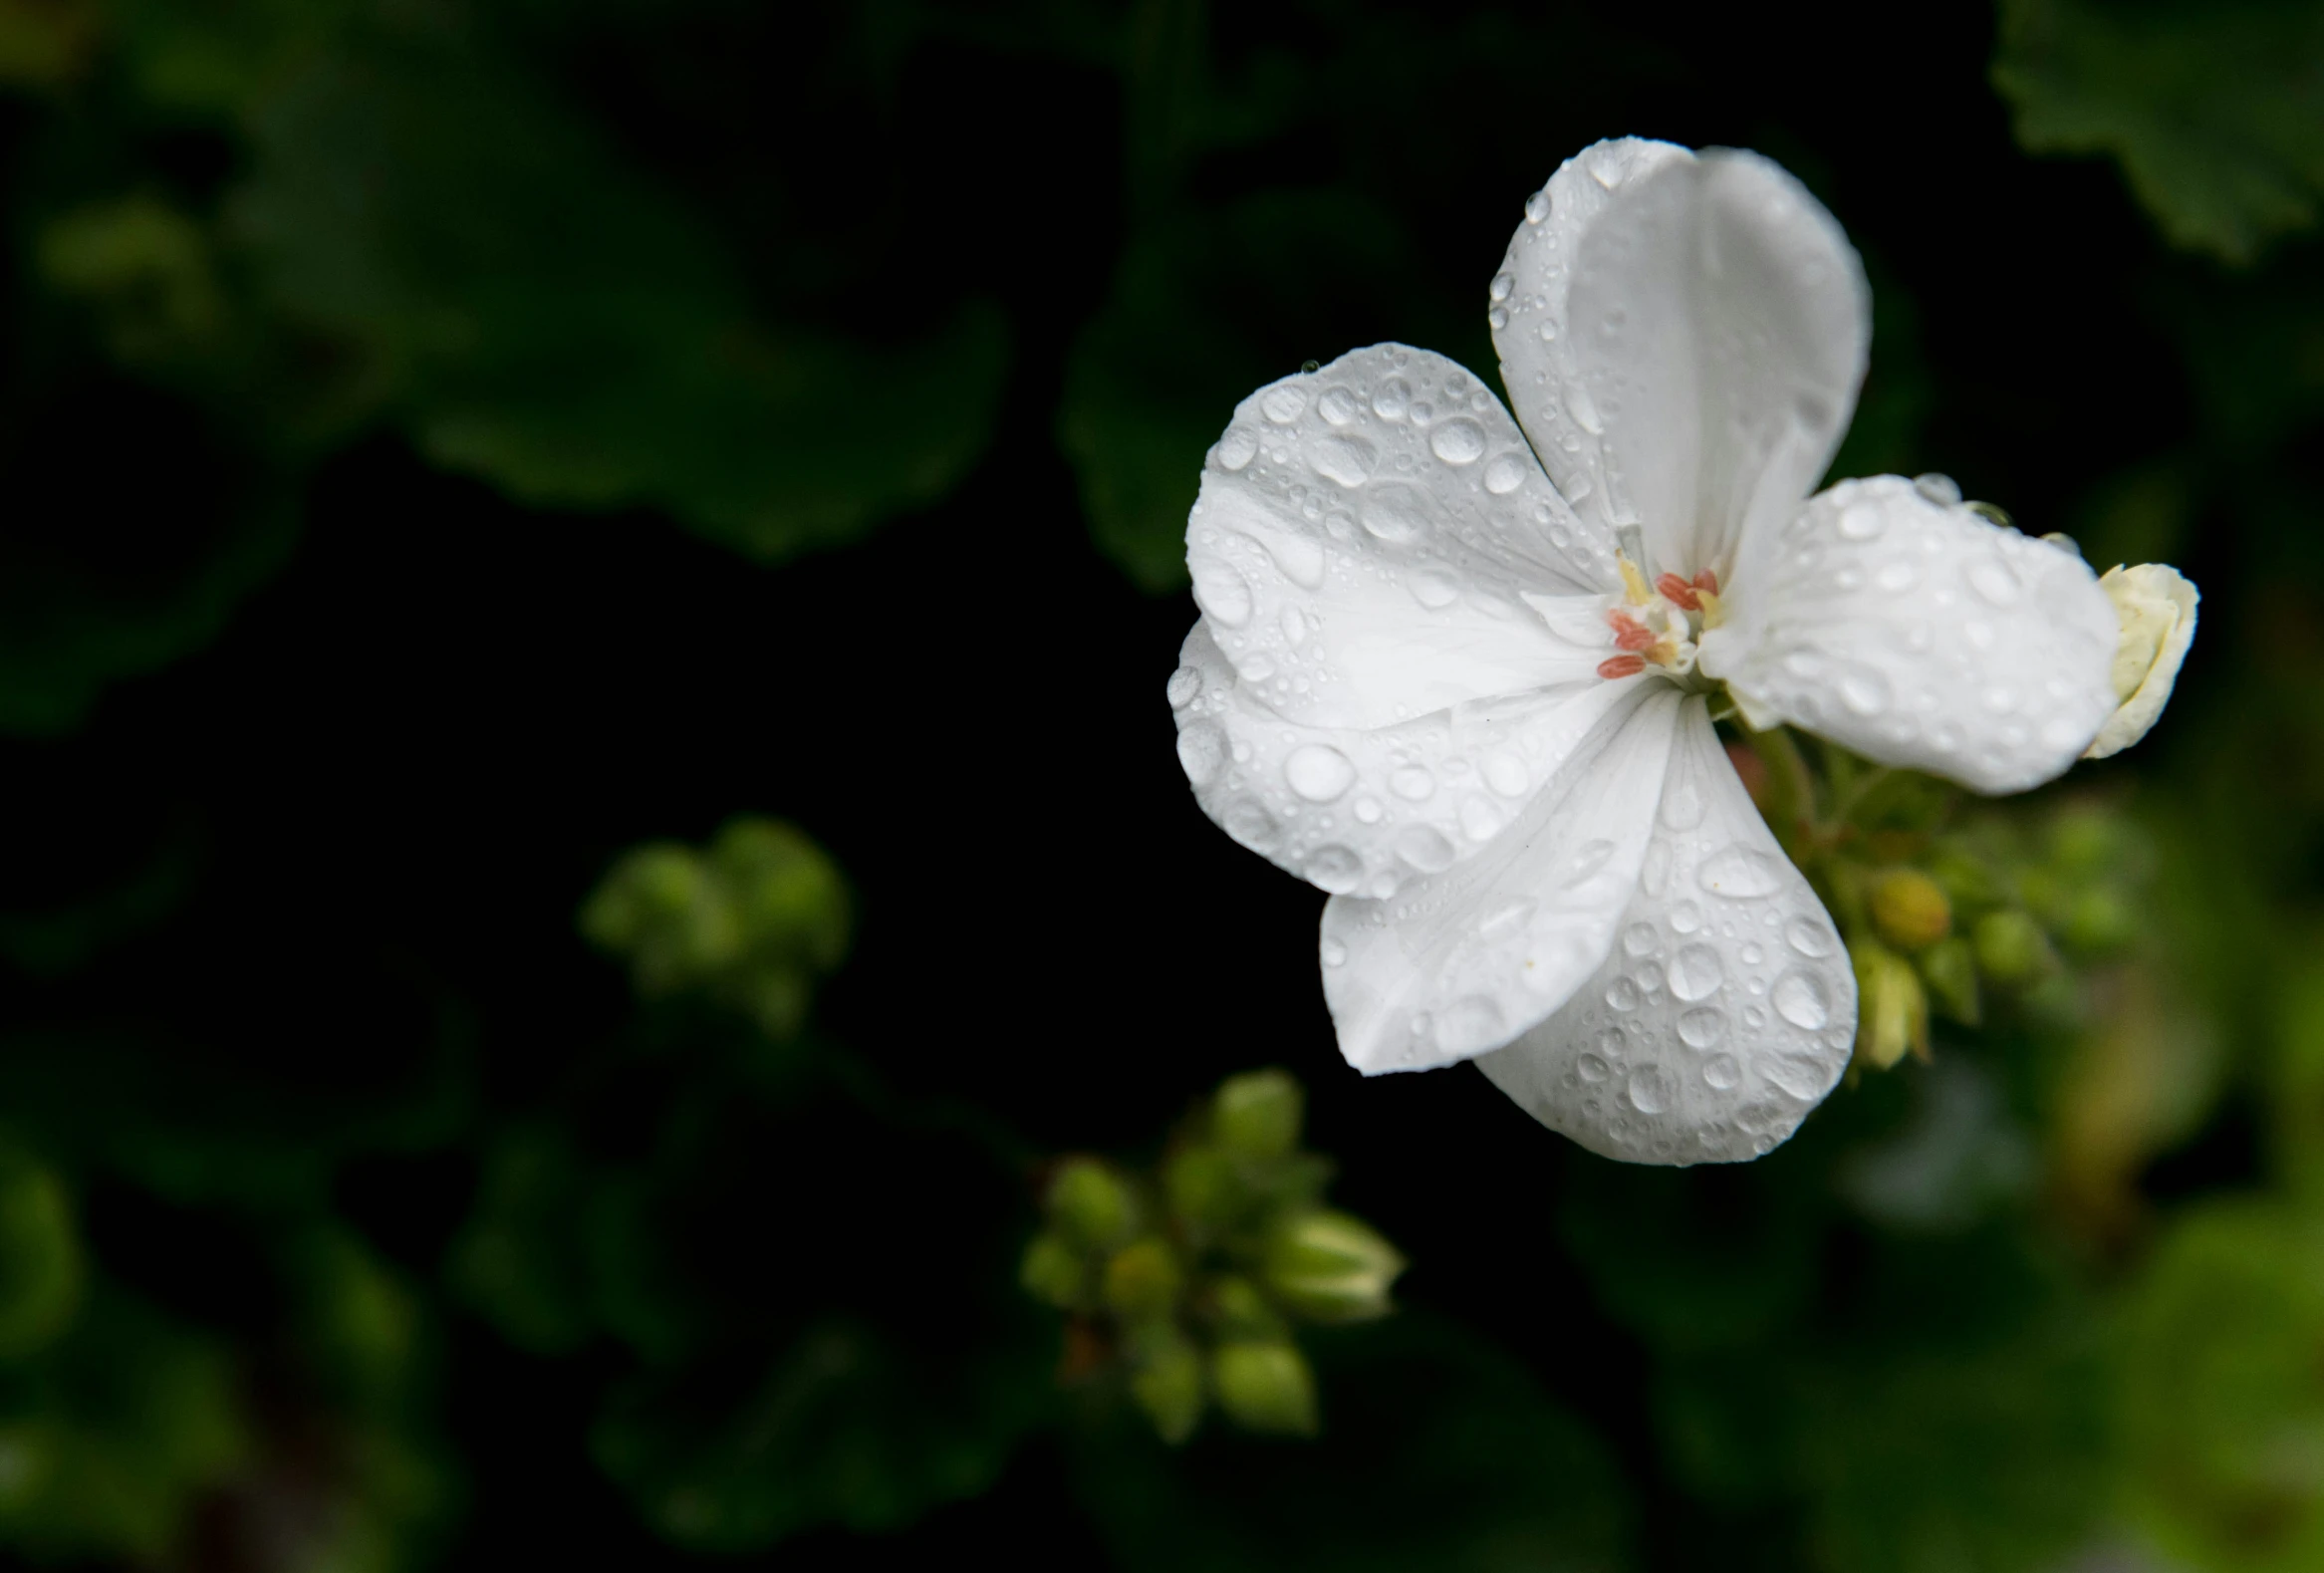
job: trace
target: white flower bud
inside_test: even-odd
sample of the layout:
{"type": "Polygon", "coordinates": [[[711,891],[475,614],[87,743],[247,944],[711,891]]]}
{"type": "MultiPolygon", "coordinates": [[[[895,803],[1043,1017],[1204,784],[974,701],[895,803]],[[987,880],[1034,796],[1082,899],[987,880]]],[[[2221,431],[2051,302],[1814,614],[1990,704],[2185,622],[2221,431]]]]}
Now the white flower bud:
{"type": "Polygon", "coordinates": [[[2105,758],[2140,740],[2152,728],[2167,703],[2195,628],[2198,593],[2194,585],[2168,565],[2146,564],[2112,569],[2099,580],[2117,612],[2122,631],[2110,676],[2121,703],[2084,754],[2088,758],[2105,758]]]}

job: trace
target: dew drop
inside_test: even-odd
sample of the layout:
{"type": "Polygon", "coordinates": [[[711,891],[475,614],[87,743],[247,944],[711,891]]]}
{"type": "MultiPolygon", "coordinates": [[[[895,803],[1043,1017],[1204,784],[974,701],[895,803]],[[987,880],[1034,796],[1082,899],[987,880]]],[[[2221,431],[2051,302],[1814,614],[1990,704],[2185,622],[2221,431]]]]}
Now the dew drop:
{"type": "Polygon", "coordinates": [[[1445,609],[1459,599],[1459,585],[1453,577],[1440,569],[1424,568],[1412,573],[1407,582],[1411,593],[1424,608],[1433,611],[1445,609]]]}
{"type": "Polygon", "coordinates": [[[1700,908],[1690,900],[1679,900],[1672,909],[1670,921],[1675,931],[1682,935],[1694,933],[1701,925],[1700,908]]]}
{"type": "Polygon", "coordinates": [[[1877,538],[1886,529],[1887,519],[1886,512],[1875,503],[1861,502],[1847,507],[1840,515],[1837,527],[1841,537],[1854,541],[1867,541],[1877,538]]]}
{"type": "Polygon", "coordinates": [[[1698,1050],[1708,1050],[1723,1037],[1726,1027],[1726,1017],[1721,1011],[1708,1008],[1696,1008],[1682,1013],[1678,1022],[1678,1034],[1688,1047],[1698,1050]]]}
{"type": "Polygon", "coordinates": [[[1233,839],[1254,851],[1265,852],[1276,843],[1280,827],[1256,799],[1242,798],[1227,806],[1221,817],[1221,825],[1233,839]]]}
{"type": "Polygon", "coordinates": [[[1506,495],[1518,489],[1523,483],[1528,468],[1525,460],[1513,453],[1499,454],[1487,464],[1483,476],[1486,490],[1495,495],[1506,495]]]}
{"type": "Polygon", "coordinates": [[[1309,632],[1307,620],[1297,606],[1285,606],[1278,621],[1286,642],[1294,648],[1304,644],[1309,632]]]}
{"type": "Polygon", "coordinates": [[[1792,1025],[1811,1031],[1822,1028],[1829,1019],[1829,1003],[1825,987],[1820,977],[1807,970],[1795,968],[1785,973],[1774,985],[1772,1001],[1777,1012],[1792,1025]]]}
{"type": "Polygon", "coordinates": [[[1486,940],[1499,940],[1519,931],[1538,909],[1538,903],[1529,898],[1516,898],[1494,909],[1478,923],[1477,933],[1486,940]]]}
{"type": "Polygon", "coordinates": [[[1426,535],[1429,529],[1428,515],[1421,495],[1413,487],[1400,483],[1384,483],[1367,494],[1362,509],[1362,522],[1365,529],[1377,538],[1392,545],[1409,544],[1426,535]]]}
{"type": "Polygon", "coordinates": [[[1315,850],[1305,862],[1303,872],[1308,882],[1330,894],[1346,894],[1354,891],[1360,882],[1364,869],[1362,858],[1350,848],[1336,844],[1328,844],[1315,850]]]}
{"type": "Polygon", "coordinates": [[[1181,767],[1192,785],[1198,788],[1206,785],[1216,777],[1228,755],[1227,739],[1222,729],[1214,722],[1202,720],[1187,726],[1177,735],[1176,748],[1181,767]]]}
{"type": "Polygon", "coordinates": [[[1635,982],[1627,977],[1618,977],[1607,988],[1605,997],[1608,1005],[1615,1010],[1627,1012],[1636,1008],[1641,1000],[1640,990],[1635,982]]]}
{"type": "Polygon", "coordinates": [[[1892,594],[1901,594],[1911,589],[1918,577],[1918,571],[1912,562],[1903,558],[1893,558],[1875,571],[1874,582],[1879,589],[1892,594]]]}
{"type": "Polygon", "coordinates": [[[1360,437],[1342,434],[1324,438],[1314,444],[1310,454],[1310,464],[1316,471],[1345,488],[1357,488],[1369,478],[1377,462],[1377,451],[1371,443],[1360,437]]]}
{"type": "Polygon", "coordinates": [[[1628,1081],[1628,1097],[1633,1106],[1643,1113],[1651,1115],[1661,1113],[1668,1104],[1670,1093],[1668,1078],[1659,1067],[1647,1066],[1634,1071],[1628,1081]]]}
{"type": "Polygon", "coordinates": [[[1412,391],[1409,384],[1403,378],[1391,378],[1383,383],[1374,394],[1372,402],[1375,413],[1383,419],[1392,421],[1405,420],[1412,402],[1412,391]]]}
{"type": "Polygon", "coordinates": [[[1708,893],[1732,899],[1748,899],[1769,895],[1781,888],[1782,881],[1777,861],[1767,855],[1740,845],[1734,845],[1704,860],[1697,871],[1697,882],[1708,893]]]}
{"type": "Polygon", "coordinates": [[[1565,401],[1568,413],[1582,430],[1593,436],[1602,435],[1604,430],[1602,419],[1592,397],[1582,384],[1575,382],[1565,390],[1565,401]]]}
{"type": "Polygon", "coordinates": [[[1438,424],[1430,433],[1430,448],[1436,457],[1448,464],[1457,466],[1472,463],[1481,456],[1486,445],[1483,430],[1477,422],[1466,417],[1456,417],[1438,424]]]}
{"type": "Polygon", "coordinates": [[[1707,998],[1719,988],[1723,980],[1723,966],[1718,952],[1706,943],[1683,947],[1674,959],[1669,973],[1669,985],[1674,996],[1681,1001],[1692,1002],[1707,998]]]}
{"type": "Polygon", "coordinates": [[[1340,750],[1325,744],[1311,743],[1297,748],[1286,758],[1283,768],[1285,777],[1294,792],[1310,802],[1323,803],[1337,800],[1353,783],[1356,771],[1352,763],[1340,750]]]}
{"type": "Polygon", "coordinates": [[[1614,842],[1607,840],[1595,840],[1585,844],[1575,852],[1569,862],[1561,886],[1570,889],[1582,884],[1602,870],[1617,850],[1614,842]]]}
{"type": "Polygon", "coordinates": [[[1368,825],[1378,823],[1384,812],[1383,806],[1375,799],[1368,796],[1360,796],[1352,805],[1352,812],[1358,822],[1368,825]]]}
{"type": "Polygon", "coordinates": [[[1504,270],[1495,274],[1489,283],[1489,297],[1492,302],[1498,304],[1506,301],[1512,292],[1514,285],[1513,274],[1504,270]]]}
{"type": "Polygon", "coordinates": [[[1605,1059],[1594,1053],[1584,1052],[1576,1062],[1577,1073],[1583,1081],[1594,1084],[1605,1082],[1610,1074],[1610,1067],[1605,1059]]]}
{"type": "Polygon", "coordinates": [[[1389,783],[1391,789],[1399,796],[1411,801],[1425,801],[1435,790],[1434,776],[1423,766],[1409,765],[1392,772],[1389,783]]]}
{"type": "Polygon", "coordinates": [[[1634,957],[1648,956],[1659,948],[1660,940],[1656,926],[1650,922],[1641,921],[1631,924],[1625,929],[1622,942],[1627,953],[1634,957]]]}
{"type": "Polygon", "coordinates": [[[1458,817],[1462,831],[1470,840],[1481,843],[1492,839],[1501,829],[1505,822],[1501,810],[1489,799],[1480,795],[1470,795],[1461,804],[1458,817]]]}
{"type": "Polygon", "coordinates": [[[1208,617],[1230,629],[1242,626],[1252,614],[1253,602],[1249,586],[1235,569],[1217,557],[1205,553],[1199,555],[1191,570],[1194,596],[1201,609],[1208,617]]]}
{"type": "Polygon", "coordinates": [[[1358,401],[1347,389],[1336,387],[1324,393],[1318,402],[1319,412],[1327,422],[1335,426],[1346,425],[1356,417],[1359,411],[1358,401]]]}
{"type": "Polygon", "coordinates": [[[1247,426],[1231,426],[1216,445],[1215,453],[1219,464],[1228,471],[1238,471],[1244,468],[1256,454],[1259,444],[1257,434],[1247,426]]]}
{"type": "Polygon", "coordinates": [[[1297,419],[1307,406],[1308,396],[1305,390],[1292,383],[1283,383],[1269,390],[1261,398],[1261,409],[1266,418],[1278,424],[1288,424],[1297,419]]]}
{"type": "Polygon", "coordinates": [[[1166,685],[1166,698],[1173,709],[1183,709],[1199,695],[1203,681],[1201,670],[1191,665],[1182,665],[1172,673],[1166,685]]]}
{"type": "Polygon", "coordinates": [[[1469,995],[1453,1001],[1437,1018],[1434,1035],[1437,1048],[1445,1054],[1472,1055],[1494,1046],[1505,1037],[1503,1013],[1498,1003],[1486,995],[1469,995]]]}
{"type": "Polygon", "coordinates": [[[1740,1083],[1742,1069],[1736,1058],[1730,1054],[1720,1054],[1707,1061],[1702,1068],[1702,1078],[1706,1085],[1714,1090],[1723,1091],[1730,1090],[1740,1083]]]}
{"type": "Polygon", "coordinates": [[[1449,840],[1433,827],[1422,825],[1408,826],[1396,839],[1397,854],[1414,868],[1423,873],[1434,873],[1448,867],[1454,859],[1455,849],[1449,840]]]}
{"type": "Polygon", "coordinates": [[[1344,965],[1348,958],[1348,949],[1344,942],[1334,937],[1326,937],[1322,940],[1320,949],[1321,959],[1325,966],[1336,967],[1344,965]]]}
{"type": "Polygon", "coordinates": [[[1680,832],[1691,830],[1701,823],[1706,811],[1703,795],[1692,781],[1678,781],[1664,793],[1660,816],[1663,824],[1671,830],[1680,832]]]}
{"type": "Polygon", "coordinates": [[[1771,1083],[1794,1098],[1811,1102],[1820,1097],[1830,1084],[1827,1066],[1815,1060],[1794,1056],[1778,1056],[1764,1065],[1764,1074],[1771,1083]]]}
{"type": "Polygon", "coordinates": [[[1962,495],[1958,484],[1949,476],[1936,472],[1928,472],[1915,477],[1914,486],[1920,496],[1931,502],[1949,507],[1960,503],[1962,495]]]}
{"type": "Polygon", "coordinates": [[[1484,761],[1483,776],[1490,789],[1503,797],[1518,798],[1525,792],[1529,784],[1529,776],[1525,765],[1513,755],[1506,753],[1494,753],[1484,761]]]}
{"type": "Polygon", "coordinates": [[[1270,534],[1266,542],[1269,555],[1288,580],[1304,589],[1315,590],[1323,584],[1327,565],[1324,547],[1310,536],[1284,531],[1270,534]]]}
{"type": "Polygon", "coordinates": [[[1543,189],[1535,192],[1527,199],[1524,209],[1525,220],[1530,224],[1538,225],[1546,220],[1551,210],[1551,198],[1547,190],[1543,189]]]}
{"type": "Polygon", "coordinates": [[[1885,677],[1875,669],[1865,666],[1854,666],[1843,673],[1840,682],[1840,691],[1843,702],[1851,711],[1861,716],[1879,715],[1889,707],[1891,695],[1890,687],[1885,677]]]}
{"type": "Polygon", "coordinates": [[[1972,589],[1986,602],[1998,608],[2005,608],[2017,603],[2023,589],[2012,570],[1997,557],[1986,556],[1973,563],[1967,571],[1967,578],[1972,589]]]}

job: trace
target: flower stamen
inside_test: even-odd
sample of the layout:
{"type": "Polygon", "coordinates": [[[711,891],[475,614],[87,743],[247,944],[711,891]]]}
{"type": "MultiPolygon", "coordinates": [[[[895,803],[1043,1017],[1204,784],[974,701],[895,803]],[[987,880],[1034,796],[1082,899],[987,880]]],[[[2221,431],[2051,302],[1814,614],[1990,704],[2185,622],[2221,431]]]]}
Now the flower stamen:
{"type": "Polygon", "coordinates": [[[1633,676],[1643,671],[1647,663],[1646,658],[1640,655],[1630,654],[1607,658],[1598,665],[1597,672],[1602,678],[1613,679],[1633,676]]]}

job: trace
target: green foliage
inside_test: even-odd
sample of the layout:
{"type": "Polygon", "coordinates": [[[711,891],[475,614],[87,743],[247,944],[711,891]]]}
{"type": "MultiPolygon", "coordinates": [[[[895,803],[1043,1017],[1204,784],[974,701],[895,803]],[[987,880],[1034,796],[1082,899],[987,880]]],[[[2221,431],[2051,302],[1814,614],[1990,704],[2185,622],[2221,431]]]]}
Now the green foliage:
{"type": "Polygon", "coordinates": [[[2173,243],[2235,263],[2250,263],[2271,240],[2315,227],[2324,197],[2324,16],[2311,6],[2275,0],[2108,7],[2081,0],[2003,0],[2001,49],[1993,65],[1993,81],[2015,108],[2017,139],[2032,151],[2112,153],[2120,162],[2140,200],[2173,243]]]}

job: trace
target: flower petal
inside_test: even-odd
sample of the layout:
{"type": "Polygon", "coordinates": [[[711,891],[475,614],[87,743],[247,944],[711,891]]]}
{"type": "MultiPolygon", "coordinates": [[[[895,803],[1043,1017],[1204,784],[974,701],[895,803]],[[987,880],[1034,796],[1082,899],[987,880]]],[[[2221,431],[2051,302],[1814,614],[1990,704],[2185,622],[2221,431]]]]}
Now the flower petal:
{"type": "Polygon", "coordinates": [[[1186,535],[1195,598],[1221,652],[1281,714],[1322,726],[1390,725],[1468,700],[1524,691],[1571,676],[1570,646],[1551,638],[1520,597],[1616,591],[1612,538],[1580,525],[1551,487],[1510,416],[1484,385],[1441,356],[1390,344],[1349,354],[1318,372],[1287,378],[1247,397],[1208,458],[1186,535]]]}
{"type": "Polygon", "coordinates": [[[1678,1165],[1749,1160],[1783,1142],[1831,1089],[1848,1063],[1855,1028],[1856,989],[1847,951],[1805,878],[1784,856],[1724,755],[1700,696],[1686,699],[1639,886],[1621,920],[1620,937],[1598,970],[1555,1015],[1477,1064],[1493,1082],[1537,1119],[1595,1153],[1621,1161],[1678,1165]]]}
{"type": "Polygon", "coordinates": [[[2116,566],[2098,581],[2116,609],[2120,631],[2110,677],[2120,702],[2083,756],[2094,760],[2108,757],[2140,741],[2156,723],[2169,700],[2195,630],[2199,595],[2195,587],[2169,565],[2143,564],[2132,567],[2116,566]]]}
{"type": "Polygon", "coordinates": [[[1779,525],[1824,471],[1848,423],[1866,365],[1871,302],[1859,259],[1833,217],[1786,171],[1755,154],[1714,149],[1698,157],[1669,143],[1628,139],[1597,144],[1567,162],[1529,204],[1492,289],[1494,338],[1516,412],[1561,491],[1583,518],[1609,529],[1640,523],[1655,571],[1725,570],[1748,518],[1779,525]]]}
{"type": "Polygon", "coordinates": [[[1365,1074],[1431,1068],[1498,1048],[1558,1008],[1603,960],[1614,939],[1616,920],[1637,886],[1678,709],[1678,693],[1659,679],[1603,683],[1612,696],[1588,737],[1516,821],[1479,856],[1410,885],[1392,902],[1335,896],[1325,909],[1321,940],[1324,986],[1344,1057],[1365,1074]]]}
{"type": "Polygon", "coordinates": [[[1232,838],[1327,892],[1386,899],[1420,875],[1441,871],[1483,849],[1514,819],[1636,681],[1607,681],[1594,673],[1605,647],[1585,652],[1579,679],[1504,698],[1472,701],[1387,728],[1319,727],[1287,719],[1270,706],[1267,686],[1244,681],[1219,652],[1205,623],[1197,622],[1185,643],[1167,690],[1178,723],[1178,756],[1204,812],[1232,838]]]}
{"type": "Polygon", "coordinates": [[[1930,771],[1990,794],[2023,790],[2061,773],[2083,752],[2117,704],[2109,674],[2119,631],[2114,609],[2089,568],[2072,552],[1993,524],[1963,505],[1926,495],[1911,480],[1888,476],[1839,483],[1811,500],[1787,526],[1746,539],[1725,600],[1727,623],[1703,636],[1699,658],[1703,672],[1725,680],[1754,722],[1791,721],[1880,762],[1930,771]]]}

